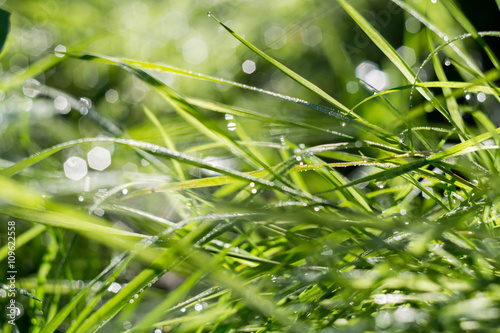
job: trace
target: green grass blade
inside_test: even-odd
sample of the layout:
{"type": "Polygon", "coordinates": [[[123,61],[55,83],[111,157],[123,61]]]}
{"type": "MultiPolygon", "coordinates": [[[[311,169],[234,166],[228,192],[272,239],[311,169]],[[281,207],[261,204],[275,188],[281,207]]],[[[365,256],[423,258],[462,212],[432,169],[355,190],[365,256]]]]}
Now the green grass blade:
{"type": "Polygon", "coordinates": [[[0,54],[1,56],[10,28],[10,13],[0,8],[0,54]]]}
{"type": "Polygon", "coordinates": [[[500,71],[500,62],[492,50],[484,40],[478,33],[478,32],[469,20],[459,8],[455,1],[451,0],[444,0],[440,2],[448,9],[450,13],[462,26],[466,31],[470,33],[479,44],[483,48],[495,67],[496,69],[500,71]]]}
{"type": "Polygon", "coordinates": [[[297,82],[301,85],[319,96],[340,110],[341,113],[345,116],[349,116],[354,117],[355,120],[363,125],[376,131],[383,135],[391,137],[392,134],[368,122],[357,115],[352,113],[350,109],[335,99],[320,88],[311,82],[296,73],[281,63],[269,56],[252,44],[236,33],[212,15],[209,15],[218,23],[232,35],[251,50],[257,54],[286,75],[297,82]]]}

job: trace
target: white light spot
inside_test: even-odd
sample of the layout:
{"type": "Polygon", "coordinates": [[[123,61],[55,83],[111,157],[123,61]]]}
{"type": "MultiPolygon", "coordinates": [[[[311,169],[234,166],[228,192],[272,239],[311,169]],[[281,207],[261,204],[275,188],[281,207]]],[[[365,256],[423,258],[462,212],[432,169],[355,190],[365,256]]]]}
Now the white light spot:
{"type": "Polygon", "coordinates": [[[228,126],[228,130],[232,131],[236,130],[236,123],[232,122],[230,122],[229,124],[228,122],[227,128],[228,126]]]}
{"type": "Polygon", "coordinates": [[[108,288],[107,290],[111,292],[116,293],[122,288],[121,285],[115,282],[113,282],[108,288]]]}
{"type": "Polygon", "coordinates": [[[26,86],[23,87],[23,92],[26,97],[34,98],[40,94],[40,91],[41,83],[34,79],[29,79],[27,82],[26,86]]]}
{"type": "Polygon", "coordinates": [[[405,209],[401,209],[400,212],[401,215],[406,215],[407,211],[405,209]]]}
{"type": "Polygon", "coordinates": [[[161,26],[161,30],[164,35],[170,38],[176,39],[177,40],[181,38],[186,35],[190,28],[186,15],[181,12],[173,10],[169,10],[167,14],[162,18],[161,26]]]}
{"type": "Polygon", "coordinates": [[[199,303],[197,303],[194,308],[196,311],[201,311],[203,309],[203,305],[199,303]]]}
{"type": "Polygon", "coordinates": [[[414,49],[406,46],[400,46],[402,47],[398,48],[397,52],[405,61],[409,66],[413,66],[416,62],[416,55],[414,49]]]}
{"type": "Polygon", "coordinates": [[[303,36],[303,43],[311,47],[313,47],[319,44],[322,40],[322,33],[321,29],[317,26],[313,25],[305,29],[303,36]]]}
{"type": "Polygon", "coordinates": [[[361,78],[359,79],[365,80],[366,77],[369,72],[378,68],[378,66],[374,63],[369,61],[365,61],[356,67],[355,71],[356,77],[361,78]]]}
{"type": "Polygon", "coordinates": [[[184,59],[188,62],[192,64],[198,65],[205,61],[208,55],[207,45],[203,40],[196,38],[191,38],[184,44],[182,48],[184,59]]]}
{"type": "Polygon", "coordinates": [[[251,191],[252,194],[256,194],[257,193],[257,189],[253,188],[251,191]]]}
{"type": "Polygon", "coordinates": [[[105,170],[111,163],[111,156],[110,152],[106,149],[101,147],[94,147],[87,155],[88,163],[91,168],[96,170],[101,171],[105,170]]]}
{"type": "Polygon", "coordinates": [[[86,161],[81,158],[74,156],[72,156],[66,160],[63,166],[64,168],[64,172],[66,177],[73,180],[79,180],[81,179],[87,174],[88,170],[86,161]]]}
{"type": "Polygon", "coordinates": [[[60,44],[61,45],[56,46],[54,50],[55,52],[56,57],[62,58],[63,56],[64,58],[64,54],[59,52],[65,52],[67,51],[66,47],[60,44]]]}
{"type": "Polygon", "coordinates": [[[251,74],[256,71],[256,66],[255,62],[250,60],[246,60],[242,65],[243,72],[247,74],[251,74]]]}
{"type": "Polygon", "coordinates": [[[58,112],[62,114],[67,114],[71,109],[71,108],[67,99],[63,96],[57,96],[54,100],[54,105],[58,112]]]}
{"type": "Polygon", "coordinates": [[[482,92],[479,92],[477,95],[477,100],[480,102],[484,102],[486,99],[486,94],[482,92]]]}
{"type": "Polygon", "coordinates": [[[284,46],[286,42],[286,38],[282,38],[285,36],[286,31],[282,28],[278,26],[274,25],[265,31],[264,36],[264,40],[266,45],[274,49],[278,49],[284,46]]]}
{"type": "Polygon", "coordinates": [[[406,30],[411,33],[417,33],[419,30],[420,32],[421,25],[419,21],[416,18],[412,17],[411,17],[406,20],[405,25],[406,30]]]}
{"type": "Polygon", "coordinates": [[[357,66],[356,71],[356,77],[367,83],[369,86],[379,91],[386,89],[389,85],[389,79],[388,75],[384,72],[378,69],[378,66],[372,62],[366,61],[357,66]]]}
{"type": "Polygon", "coordinates": [[[346,85],[346,89],[349,93],[353,94],[359,91],[359,86],[357,82],[353,81],[349,81],[346,85]]]}
{"type": "Polygon", "coordinates": [[[225,120],[231,120],[235,117],[233,115],[229,114],[225,114],[225,120]]]}
{"type": "Polygon", "coordinates": [[[371,86],[377,90],[382,91],[388,88],[389,84],[389,77],[385,72],[378,70],[372,70],[367,74],[366,79],[365,81],[371,86]]]}
{"type": "Polygon", "coordinates": [[[114,103],[117,101],[118,101],[119,96],[117,91],[113,89],[109,89],[105,94],[105,98],[108,103],[114,103]]]}
{"type": "Polygon", "coordinates": [[[417,317],[418,313],[415,309],[407,307],[403,307],[405,308],[399,308],[395,313],[395,318],[398,322],[407,323],[415,321],[416,317],[417,317]]]}

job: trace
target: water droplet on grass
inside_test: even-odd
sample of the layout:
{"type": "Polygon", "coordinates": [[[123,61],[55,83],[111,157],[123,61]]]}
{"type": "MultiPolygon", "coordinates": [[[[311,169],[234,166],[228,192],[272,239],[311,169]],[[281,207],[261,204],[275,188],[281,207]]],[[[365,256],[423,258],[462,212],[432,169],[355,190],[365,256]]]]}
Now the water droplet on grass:
{"type": "Polygon", "coordinates": [[[209,17],[211,17],[211,13],[209,10],[207,13],[208,18],[209,17]]]}
{"type": "Polygon", "coordinates": [[[34,79],[29,79],[26,83],[26,84],[23,88],[23,92],[26,97],[34,98],[40,94],[41,83],[38,81],[34,79]]]}
{"type": "Polygon", "coordinates": [[[60,52],[66,52],[67,50],[65,46],[60,44],[61,45],[57,45],[54,50],[55,52],[55,56],[61,58],[65,56],[66,55],[60,52]]]}

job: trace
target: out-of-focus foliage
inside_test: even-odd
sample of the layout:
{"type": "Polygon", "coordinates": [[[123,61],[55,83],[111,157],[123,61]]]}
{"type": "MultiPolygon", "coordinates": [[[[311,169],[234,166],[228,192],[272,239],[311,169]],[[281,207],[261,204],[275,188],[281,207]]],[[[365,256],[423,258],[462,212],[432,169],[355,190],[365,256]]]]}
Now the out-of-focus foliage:
{"type": "MultiPolygon", "coordinates": [[[[498,174],[500,71],[498,3],[492,0],[479,4],[456,0],[366,1],[236,1],[196,0],[190,1],[0,0],[1,7],[11,13],[11,24],[0,63],[0,230],[7,231],[7,221],[16,221],[17,327],[2,321],[1,332],[198,332],[249,332],[482,331],[496,329],[500,321],[498,174]]],[[[1,237],[0,263],[7,268],[8,247],[1,237]]],[[[0,288],[0,304],[8,304],[7,292],[0,288]]],[[[0,43],[8,18],[1,14],[0,43]]],[[[0,271],[0,284],[7,278],[7,269],[0,271]]]]}

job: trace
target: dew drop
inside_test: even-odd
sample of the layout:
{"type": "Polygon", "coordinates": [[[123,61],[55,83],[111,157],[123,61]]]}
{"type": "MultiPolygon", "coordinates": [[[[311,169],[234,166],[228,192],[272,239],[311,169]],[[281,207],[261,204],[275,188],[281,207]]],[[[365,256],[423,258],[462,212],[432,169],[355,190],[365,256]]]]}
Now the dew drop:
{"type": "Polygon", "coordinates": [[[209,10],[207,13],[208,18],[209,17],[211,17],[211,13],[209,10]]]}
{"type": "Polygon", "coordinates": [[[40,94],[40,89],[41,85],[38,81],[33,79],[29,79],[26,84],[27,85],[23,87],[23,92],[26,97],[34,98],[40,94]]]}

